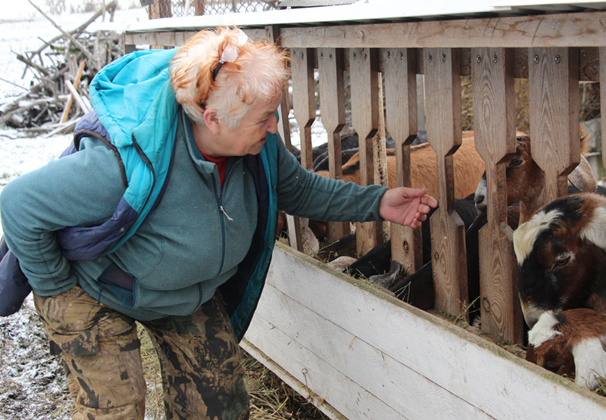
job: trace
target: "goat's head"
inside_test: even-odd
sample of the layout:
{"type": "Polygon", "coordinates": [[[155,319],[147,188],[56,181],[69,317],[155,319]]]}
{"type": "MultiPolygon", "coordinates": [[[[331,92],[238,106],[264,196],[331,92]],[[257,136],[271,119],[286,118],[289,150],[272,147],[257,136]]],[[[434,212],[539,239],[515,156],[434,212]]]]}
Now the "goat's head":
{"type": "Polygon", "coordinates": [[[560,321],[553,312],[549,311],[542,314],[538,321],[528,333],[529,340],[525,359],[559,375],[566,376],[573,379],[575,370],[574,358],[572,354],[572,350],[569,342],[559,329],[560,321]]]}
{"type": "MultiPolygon", "coordinates": [[[[543,185],[542,180],[542,172],[536,163],[532,160],[530,148],[530,138],[525,135],[517,137],[517,144],[515,153],[506,158],[507,164],[506,172],[507,188],[507,205],[509,206],[522,200],[527,197],[533,197],[543,185]]],[[[478,211],[485,211],[487,204],[486,177],[486,172],[479,183],[475,196],[475,203],[478,211]]]]}
{"type": "Polygon", "coordinates": [[[598,379],[606,377],[606,314],[583,308],[569,310],[556,314],[551,311],[546,312],[541,315],[538,321],[529,332],[529,342],[526,359],[558,374],[574,378],[578,384],[593,389],[598,385],[598,379]]]}
{"type": "Polygon", "coordinates": [[[532,328],[542,313],[549,310],[558,312],[566,309],[586,307],[601,308],[606,300],[606,197],[591,193],[582,193],[555,200],[536,214],[527,222],[522,224],[513,234],[514,249],[519,266],[518,287],[523,313],[527,324],[532,328]]]}
{"type": "MultiPolygon", "coordinates": [[[[530,138],[526,135],[517,135],[516,152],[506,158],[507,205],[510,206],[518,202],[530,207],[531,212],[528,217],[537,210],[533,205],[543,193],[544,185],[544,173],[534,161],[531,154],[530,138]]],[[[580,162],[568,176],[569,182],[580,192],[596,192],[596,182],[589,164],[581,154],[580,162]]],[[[485,211],[487,204],[486,174],[485,173],[477,187],[475,195],[475,203],[478,211],[485,211]]],[[[582,148],[586,142],[584,135],[581,139],[582,148]]]]}

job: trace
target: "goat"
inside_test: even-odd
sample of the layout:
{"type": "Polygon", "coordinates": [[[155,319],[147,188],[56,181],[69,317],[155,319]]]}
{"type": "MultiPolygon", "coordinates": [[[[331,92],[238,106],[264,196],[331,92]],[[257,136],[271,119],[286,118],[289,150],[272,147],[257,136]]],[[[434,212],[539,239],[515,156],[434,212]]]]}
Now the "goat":
{"type": "Polygon", "coordinates": [[[557,312],[577,308],[589,308],[606,313],[606,197],[595,193],[580,193],[558,199],[550,203],[514,231],[513,236],[514,251],[518,262],[518,290],[524,318],[528,326],[532,328],[542,314],[549,310],[557,312]]]}
{"type": "MultiPolygon", "coordinates": [[[[517,139],[516,153],[510,157],[506,170],[507,190],[507,205],[510,206],[518,202],[520,207],[520,225],[528,220],[545,204],[544,176],[542,171],[532,158],[530,147],[530,137],[521,134],[517,139]]],[[[596,182],[589,165],[585,158],[581,155],[580,164],[569,174],[568,178],[578,192],[596,192],[596,182]]],[[[485,211],[487,205],[486,188],[486,174],[484,173],[477,187],[475,195],[476,208],[480,211],[485,211]]]]}
{"type": "Polygon", "coordinates": [[[594,390],[599,384],[599,379],[606,379],[606,314],[583,308],[565,310],[557,314],[551,311],[545,312],[539,317],[538,321],[529,332],[529,343],[526,356],[527,360],[560,375],[574,379],[577,384],[594,390]]]}
{"type": "MultiPolygon", "coordinates": [[[[476,150],[472,132],[464,132],[462,144],[453,156],[455,198],[463,198],[474,192],[484,172],[484,162],[476,150]]],[[[428,143],[412,146],[410,156],[411,186],[417,188],[427,188],[429,195],[438,197],[437,160],[436,153],[428,143]]],[[[356,153],[342,168],[342,181],[360,183],[359,162],[359,153],[356,153]]],[[[396,158],[394,149],[387,149],[388,184],[390,188],[396,187],[396,158]]],[[[319,171],[315,173],[324,177],[329,177],[328,171],[319,171]]]]}
{"type": "MultiPolygon", "coordinates": [[[[435,293],[433,280],[432,262],[430,258],[420,269],[396,283],[389,288],[398,298],[416,307],[426,310],[433,308],[435,303],[435,293]]],[[[486,212],[482,212],[469,224],[469,219],[463,216],[466,227],[466,231],[465,235],[467,270],[468,292],[469,302],[473,304],[469,311],[473,314],[479,310],[479,303],[477,300],[480,294],[479,246],[479,239],[478,235],[479,231],[487,222],[487,216],[486,212]]],[[[519,208],[511,205],[508,209],[508,223],[513,230],[517,227],[517,221],[519,217],[519,208]]]]}
{"type": "MultiPolygon", "coordinates": [[[[344,272],[355,277],[366,277],[395,293],[401,299],[421,309],[429,309],[433,307],[435,298],[431,265],[431,242],[430,217],[437,209],[431,209],[427,219],[422,224],[423,266],[410,276],[406,277],[406,273],[402,273],[398,263],[391,261],[391,245],[390,241],[378,245],[351,265],[344,272]],[[393,286],[397,279],[406,278],[393,286]],[[406,288],[406,294],[401,292],[406,288]]],[[[475,197],[471,194],[465,198],[455,200],[455,209],[468,229],[475,220],[477,215],[473,199],[475,197]]],[[[477,256],[477,230],[475,230],[475,239],[466,237],[468,255],[476,255],[472,262],[468,260],[470,277],[478,277],[477,295],[479,292],[479,264],[477,256]]]]}

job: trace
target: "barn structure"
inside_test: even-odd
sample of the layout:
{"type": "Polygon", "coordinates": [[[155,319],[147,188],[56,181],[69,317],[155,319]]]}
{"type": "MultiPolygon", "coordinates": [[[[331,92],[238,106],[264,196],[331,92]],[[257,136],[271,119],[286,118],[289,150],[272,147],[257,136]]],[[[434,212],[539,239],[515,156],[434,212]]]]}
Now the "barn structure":
{"type": "MultiPolygon", "coordinates": [[[[380,146],[382,132],[387,131],[395,141],[398,164],[397,184],[409,185],[410,144],[419,130],[418,103],[424,104],[424,123],[430,145],[436,151],[440,208],[431,219],[436,309],[456,317],[464,313],[468,295],[464,228],[454,209],[452,155],[462,143],[461,76],[471,78],[476,148],[486,163],[488,186],[488,223],[480,232],[481,306],[481,334],[475,334],[434,314],[421,311],[368,284],[332,270],[298,251],[299,221],[289,216],[291,247],[277,245],[259,308],[243,343],[244,348],[333,419],[420,419],[605,418],[606,399],[502,349],[498,342],[523,343],[523,324],[516,289],[516,270],[505,204],[505,159],[516,147],[516,80],[527,80],[529,103],[529,128],[534,159],[546,175],[547,198],[553,199],[566,192],[566,175],[579,163],[579,83],[600,82],[606,98],[606,2],[592,1],[523,0],[413,1],[362,0],[334,6],[298,8],[295,1],[286,9],[261,12],[159,19],[132,25],[125,33],[125,46],[175,47],[182,44],[197,31],[223,24],[240,26],[252,39],[268,38],[291,51],[292,105],[286,94],[280,111],[286,116],[291,108],[300,129],[301,164],[311,169],[311,125],[319,115],[328,135],[331,176],[341,178],[340,135],[348,123],[346,111],[351,110],[351,127],[360,137],[361,183],[385,182],[380,170],[384,153],[380,146]],[[423,74],[424,96],[420,102],[417,77],[423,74]],[[321,104],[316,110],[316,90],[321,104]]],[[[408,228],[390,226],[393,257],[412,271],[419,268],[420,235],[408,228]]],[[[383,239],[382,224],[370,223],[357,226],[359,252],[363,253],[383,239]]],[[[281,133],[288,146],[291,142],[289,118],[282,118],[281,133]]],[[[344,234],[343,225],[330,227],[333,238],[344,234]]]]}

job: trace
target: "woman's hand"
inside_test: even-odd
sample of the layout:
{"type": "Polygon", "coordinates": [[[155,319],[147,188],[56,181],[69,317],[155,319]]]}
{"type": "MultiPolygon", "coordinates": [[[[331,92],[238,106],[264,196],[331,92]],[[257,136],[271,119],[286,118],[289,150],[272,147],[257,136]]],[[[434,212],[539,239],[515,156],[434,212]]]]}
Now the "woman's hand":
{"type": "Polygon", "coordinates": [[[402,187],[389,189],[383,196],[380,202],[379,213],[386,220],[392,222],[417,228],[421,226],[422,222],[426,220],[427,216],[431,208],[437,207],[437,201],[432,197],[426,194],[427,189],[421,189],[402,187]]]}

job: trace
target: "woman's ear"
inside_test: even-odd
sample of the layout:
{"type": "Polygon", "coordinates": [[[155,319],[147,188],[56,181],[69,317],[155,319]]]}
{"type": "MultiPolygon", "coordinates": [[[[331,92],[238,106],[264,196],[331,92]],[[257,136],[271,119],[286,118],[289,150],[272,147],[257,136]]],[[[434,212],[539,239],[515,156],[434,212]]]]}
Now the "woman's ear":
{"type": "Polygon", "coordinates": [[[206,127],[215,135],[220,134],[220,124],[216,109],[209,108],[204,111],[203,115],[206,127]]]}

